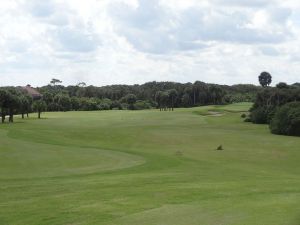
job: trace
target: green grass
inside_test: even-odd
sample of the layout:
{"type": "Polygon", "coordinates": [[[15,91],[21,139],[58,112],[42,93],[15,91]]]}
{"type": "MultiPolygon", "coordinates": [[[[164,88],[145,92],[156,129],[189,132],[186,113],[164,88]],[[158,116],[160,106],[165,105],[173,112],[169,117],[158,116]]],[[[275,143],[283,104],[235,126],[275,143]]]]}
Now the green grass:
{"type": "Polygon", "coordinates": [[[173,112],[160,112],[156,110],[140,111],[116,111],[49,113],[43,114],[45,119],[35,119],[36,115],[24,120],[17,118],[15,124],[0,124],[0,224],[9,225],[154,225],[300,225],[300,138],[274,135],[270,134],[267,126],[244,123],[239,116],[252,105],[244,103],[227,106],[211,106],[188,109],[178,109],[173,112]],[[215,150],[222,143],[224,151],[215,150]]]}

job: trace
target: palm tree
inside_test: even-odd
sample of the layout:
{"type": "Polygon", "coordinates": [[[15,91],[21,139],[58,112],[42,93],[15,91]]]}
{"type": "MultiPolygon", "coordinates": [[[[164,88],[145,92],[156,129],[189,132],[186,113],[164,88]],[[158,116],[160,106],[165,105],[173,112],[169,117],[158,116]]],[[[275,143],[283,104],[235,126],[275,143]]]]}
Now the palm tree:
{"type": "Polygon", "coordinates": [[[270,85],[272,81],[272,75],[271,77],[270,73],[266,72],[262,72],[259,77],[259,83],[260,83],[262,87],[266,87],[270,85]]]}
{"type": "Polygon", "coordinates": [[[33,109],[38,112],[38,117],[40,120],[41,116],[42,111],[46,110],[47,105],[46,104],[44,100],[38,100],[34,102],[33,105],[33,109]]]}

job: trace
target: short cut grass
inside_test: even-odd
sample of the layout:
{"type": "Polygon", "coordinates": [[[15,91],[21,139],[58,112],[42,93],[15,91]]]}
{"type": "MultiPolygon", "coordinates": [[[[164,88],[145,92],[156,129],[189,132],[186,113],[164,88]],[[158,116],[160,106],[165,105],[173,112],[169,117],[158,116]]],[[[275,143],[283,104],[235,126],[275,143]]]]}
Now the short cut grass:
{"type": "Polygon", "coordinates": [[[30,115],[30,119],[16,118],[16,123],[0,125],[0,225],[158,225],[293,225],[300,225],[300,139],[296,137],[278,136],[270,134],[268,126],[244,123],[241,114],[248,110],[251,105],[244,103],[221,107],[210,106],[190,109],[177,109],[173,112],[161,112],[157,110],[49,113],[43,114],[44,119],[38,120],[35,115],[30,115]],[[215,150],[221,143],[225,151],[215,150]]]}

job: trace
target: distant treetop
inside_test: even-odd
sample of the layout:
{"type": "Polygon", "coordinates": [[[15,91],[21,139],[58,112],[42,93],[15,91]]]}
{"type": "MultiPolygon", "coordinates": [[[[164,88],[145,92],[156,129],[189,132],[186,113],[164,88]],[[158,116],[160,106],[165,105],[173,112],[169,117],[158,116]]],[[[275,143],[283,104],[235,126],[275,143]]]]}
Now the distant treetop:
{"type": "Polygon", "coordinates": [[[54,86],[58,84],[62,83],[62,81],[58,79],[54,78],[50,81],[50,84],[54,86]]]}
{"type": "Polygon", "coordinates": [[[259,83],[260,83],[262,87],[266,87],[270,85],[272,81],[272,77],[270,73],[266,72],[262,72],[258,78],[259,78],[259,83]]]}

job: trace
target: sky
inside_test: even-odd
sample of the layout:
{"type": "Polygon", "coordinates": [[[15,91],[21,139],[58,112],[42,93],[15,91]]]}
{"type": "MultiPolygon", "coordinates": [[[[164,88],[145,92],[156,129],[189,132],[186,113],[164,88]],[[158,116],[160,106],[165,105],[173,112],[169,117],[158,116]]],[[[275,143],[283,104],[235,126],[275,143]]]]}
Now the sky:
{"type": "Polygon", "coordinates": [[[273,77],[273,84],[283,81],[289,83],[300,82],[300,0],[152,0],[7,0],[0,3],[0,86],[30,84],[34,86],[47,85],[53,77],[62,80],[64,85],[74,85],[81,82],[91,85],[100,86],[114,84],[139,84],[151,81],[193,82],[197,80],[209,83],[228,84],[250,83],[258,84],[257,77],[263,71],[269,71],[273,77]]]}

